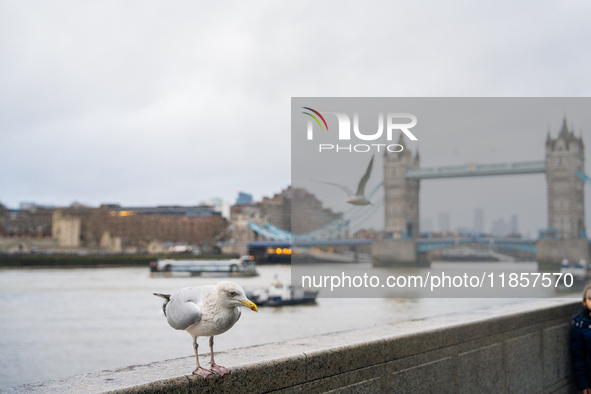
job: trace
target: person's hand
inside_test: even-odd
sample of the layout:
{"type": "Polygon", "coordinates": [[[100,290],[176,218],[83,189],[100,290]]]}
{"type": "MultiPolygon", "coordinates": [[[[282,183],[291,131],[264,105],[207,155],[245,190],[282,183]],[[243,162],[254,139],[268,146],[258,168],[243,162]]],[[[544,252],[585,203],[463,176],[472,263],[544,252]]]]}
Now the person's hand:
{"type": "Polygon", "coordinates": [[[583,394],[591,394],[591,388],[587,388],[583,390],[582,393],[583,394]]]}

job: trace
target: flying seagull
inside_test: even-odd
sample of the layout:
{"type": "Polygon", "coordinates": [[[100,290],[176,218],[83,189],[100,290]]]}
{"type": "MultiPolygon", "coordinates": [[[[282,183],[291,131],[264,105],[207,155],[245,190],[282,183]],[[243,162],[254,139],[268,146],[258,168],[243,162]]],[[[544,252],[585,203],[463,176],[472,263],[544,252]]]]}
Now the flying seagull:
{"type": "Polygon", "coordinates": [[[240,306],[245,306],[258,313],[257,306],[246,298],[244,291],[239,285],[228,281],[223,281],[215,285],[202,286],[181,288],[170,295],[166,294],[152,293],[164,299],[163,310],[170,326],[178,330],[185,330],[193,337],[193,344],[196,360],[196,368],[192,373],[204,378],[214,371],[221,376],[230,373],[228,369],[215,363],[213,350],[214,336],[228,331],[238,320],[241,314],[240,306]],[[210,370],[201,367],[199,363],[197,338],[200,336],[210,336],[209,345],[211,353],[210,370]]]}
{"type": "Polygon", "coordinates": [[[368,180],[371,174],[372,169],[373,165],[374,157],[373,155],[365,173],[359,182],[356,194],[354,196],[347,186],[331,182],[313,179],[312,180],[336,186],[340,188],[345,191],[349,197],[347,202],[354,205],[368,205],[372,203],[364,196],[365,191],[365,187],[368,180]]]}

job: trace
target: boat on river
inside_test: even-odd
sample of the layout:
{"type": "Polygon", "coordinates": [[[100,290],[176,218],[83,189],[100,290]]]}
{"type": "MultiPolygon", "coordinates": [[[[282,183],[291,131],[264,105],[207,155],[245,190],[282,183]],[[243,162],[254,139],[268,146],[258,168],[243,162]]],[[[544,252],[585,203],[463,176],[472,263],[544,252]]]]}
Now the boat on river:
{"type": "Polygon", "coordinates": [[[220,260],[187,260],[163,259],[150,263],[150,271],[152,276],[188,276],[200,276],[204,275],[219,276],[244,277],[258,276],[253,256],[243,256],[238,259],[220,260]]]}
{"type": "Polygon", "coordinates": [[[566,259],[562,260],[560,273],[562,274],[557,285],[559,290],[580,291],[585,287],[585,285],[591,281],[591,266],[583,258],[577,263],[570,262],[566,259]]]}
{"type": "Polygon", "coordinates": [[[284,283],[275,278],[275,279],[267,289],[259,289],[251,292],[247,292],[247,297],[258,306],[283,306],[305,304],[311,304],[316,302],[318,291],[306,290],[302,288],[293,287],[292,285],[284,283]]]}

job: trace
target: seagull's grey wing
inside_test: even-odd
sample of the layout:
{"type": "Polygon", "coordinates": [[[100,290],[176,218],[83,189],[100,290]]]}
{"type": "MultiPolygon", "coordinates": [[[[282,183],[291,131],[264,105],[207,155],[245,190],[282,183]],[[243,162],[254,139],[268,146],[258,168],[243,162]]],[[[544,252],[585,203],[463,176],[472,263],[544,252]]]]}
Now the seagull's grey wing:
{"type": "Polygon", "coordinates": [[[372,169],[373,165],[374,157],[373,155],[372,158],[364,175],[360,180],[356,194],[356,196],[364,196],[364,192],[366,184],[371,174],[372,169]]]}
{"type": "Polygon", "coordinates": [[[181,289],[171,295],[170,300],[166,306],[166,315],[170,326],[178,330],[184,330],[200,321],[202,312],[201,310],[203,295],[215,287],[216,286],[202,286],[198,287],[189,287],[181,289]]]}
{"type": "Polygon", "coordinates": [[[340,188],[348,195],[346,196],[352,196],[352,192],[350,190],[347,186],[331,182],[320,180],[314,179],[310,179],[317,182],[319,182],[324,183],[339,187],[340,188]]]}

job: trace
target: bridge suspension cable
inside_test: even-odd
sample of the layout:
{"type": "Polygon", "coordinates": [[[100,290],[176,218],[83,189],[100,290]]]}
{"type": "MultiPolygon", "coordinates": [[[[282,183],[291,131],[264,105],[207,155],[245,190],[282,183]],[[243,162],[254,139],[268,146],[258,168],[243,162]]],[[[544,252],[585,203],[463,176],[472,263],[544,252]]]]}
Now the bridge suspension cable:
{"type": "MultiPolygon", "coordinates": [[[[358,227],[374,215],[384,204],[383,196],[377,198],[375,203],[368,207],[353,206],[333,220],[318,228],[303,234],[297,235],[266,222],[263,226],[249,221],[248,226],[257,233],[271,240],[286,241],[295,241],[300,240],[304,241],[325,239],[344,238],[347,234],[352,225],[358,227]]],[[[383,186],[383,182],[381,182],[367,196],[370,201],[383,186]]]]}

